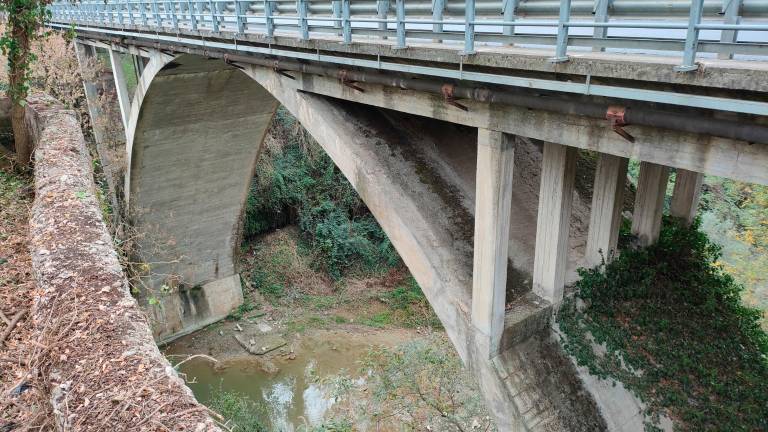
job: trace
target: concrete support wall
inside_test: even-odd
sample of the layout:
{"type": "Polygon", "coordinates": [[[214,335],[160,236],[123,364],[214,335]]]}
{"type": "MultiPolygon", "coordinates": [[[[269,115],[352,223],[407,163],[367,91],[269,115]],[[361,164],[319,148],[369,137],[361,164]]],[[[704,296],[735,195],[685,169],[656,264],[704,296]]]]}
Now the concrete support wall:
{"type": "Polygon", "coordinates": [[[577,148],[546,142],[544,146],[538,212],[533,280],[533,292],[554,304],[559,303],[563,297],[567,259],[567,250],[577,154],[577,148]]]}
{"type": "Polygon", "coordinates": [[[476,180],[472,307],[472,326],[480,333],[478,337],[487,338],[485,342],[489,348],[489,357],[497,352],[504,327],[504,317],[506,298],[509,234],[514,161],[514,144],[512,138],[500,132],[479,128],[478,133],[477,171],[476,180]]]}
{"type": "Polygon", "coordinates": [[[49,97],[32,94],[28,99],[27,118],[35,143],[35,200],[31,210],[29,246],[36,285],[34,306],[31,311],[37,340],[53,346],[66,346],[68,356],[58,349],[40,350],[35,360],[47,366],[40,369],[41,378],[51,383],[36,390],[50,397],[51,406],[37,408],[51,412],[55,425],[45,429],[58,431],[125,430],[221,431],[155,344],[145,317],[132,295],[112,239],[104,222],[92,171],[92,162],[76,114],[49,97]],[[143,384],[152,390],[147,392],[138,391],[143,384]]]}
{"type": "Polygon", "coordinates": [[[644,161],[641,163],[637,190],[633,214],[631,233],[638,237],[640,246],[647,246],[656,242],[659,236],[669,173],[669,167],[644,161]]]}
{"type": "Polygon", "coordinates": [[[221,62],[193,56],[181,56],[157,73],[140,101],[140,108],[132,107],[135,118],[130,142],[129,210],[138,238],[138,259],[150,266],[151,271],[143,280],[150,291],[166,287],[172,291],[169,295],[152,294],[161,300],[159,307],[153,308],[156,338],[167,340],[221,319],[243,301],[240,280],[235,268],[235,252],[239,245],[239,222],[252,177],[256,156],[278,103],[264,89],[241,72],[221,62]]]}
{"type": "Polygon", "coordinates": [[[677,169],[675,182],[670,211],[670,215],[680,218],[690,225],[695,218],[699,202],[704,175],[699,173],[682,169],[677,169]]]}
{"type": "Polygon", "coordinates": [[[130,97],[128,92],[126,79],[122,64],[122,60],[119,52],[110,49],[108,50],[112,72],[114,79],[115,85],[120,111],[121,119],[124,127],[127,131],[128,125],[128,121],[130,113],[130,97]]]}
{"type": "Polygon", "coordinates": [[[600,153],[596,169],[585,258],[586,265],[591,267],[600,264],[604,258],[607,262],[616,250],[619,230],[621,223],[621,215],[628,164],[628,159],[617,156],[600,153]]]}

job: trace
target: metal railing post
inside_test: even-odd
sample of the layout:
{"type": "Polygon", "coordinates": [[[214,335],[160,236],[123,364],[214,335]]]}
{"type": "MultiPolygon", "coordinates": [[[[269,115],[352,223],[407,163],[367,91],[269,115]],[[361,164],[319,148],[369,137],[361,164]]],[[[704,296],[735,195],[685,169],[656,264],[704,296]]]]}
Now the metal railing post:
{"type": "Polygon", "coordinates": [[[549,60],[555,64],[556,63],[568,61],[567,51],[569,27],[567,25],[570,19],[571,0],[561,0],[560,7],[558,25],[558,31],[556,43],[556,49],[555,56],[549,60]]]}
{"type": "MultiPolygon", "coordinates": [[[[724,24],[739,24],[741,20],[740,13],[742,4],[742,0],[724,0],[724,4],[722,13],[724,16],[724,24]]],[[[736,43],[738,39],[738,30],[722,30],[720,42],[725,43],[736,43]]],[[[718,53],[718,59],[733,59],[733,51],[726,53],[718,53]]]]}
{"type": "MultiPolygon", "coordinates": [[[[608,21],[609,16],[608,12],[611,0],[595,0],[595,6],[593,10],[594,20],[597,23],[604,23],[608,21]]],[[[593,39],[603,39],[607,38],[608,27],[594,27],[593,39]]],[[[596,51],[605,51],[605,47],[599,46],[601,47],[596,46],[591,50],[596,51]]]]}
{"type": "Polygon", "coordinates": [[[159,27],[163,26],[162,25],[159,12],[158,4],[158,0],[152,0],[152,11],[154,19],[154,25],[159,27]]]}
{"type": "Polygon", "coordinates": [[[465,5],[465,44],[463,54],[466,55],[470,55],[475,53],[474,45],[475,33],[475,27],[474,23],[475,19],[475,0],[466,0],[465,5]]]}
{"type": "Polygon", "coordinates": [[[217,9],[216,5],[213,0],[209,0],[210,18],[211,16],[212,24],[212,31],[215,32],[219,32],[219,24],[217,16],[217,9]]]}
{"type": "Polygon", "coordinates": [[[118,2],[115,6],[117,9],[117,15],[118,23],[122,26],[124,22],[124,18],[123,14],[122,7],[127,1],[127,0],[124,1],[126,2],[118,2]]]}
{"type": "Polygon", "coordinates": [[[299,31],[301,40],[309,40],[308,18],[307,20],[308,10],[308,5],[307,0],[297,0],[297,10],[299,17],[299,31]]]}
{"type": "Polygon", "coordinates": [[[346,44],[350,44],[352,41],[351,15],[351,10],[350,0],[342,0],[342,12],[343,42],[346,44]]]}
{"type": "Polygon", "coordinates": [[[700,24],[703,10],[703,4],[704,0],[691,0],[691,6],[686,39],[683,57],[683,64],[674,69],[679,72],[683,72],[694,71],[698,69],[698,66],[695,62],[699,39],[699,32],[698,25],[700,24]]]}
{"type": "Polygon", "coordinates": [[[397,41],[394,49],[401,49],[406,48],[405,16],[405,7],[404,0],[396,0],[396,33],[397,41]]]}
{"type": "MultiPolygon", "coordinates": [[[[516,19],[516,14],[519,0],[504,0],[502,7],[503,18],[504,22],[514,22],[516,19]]],[[[506,36],[514,36],[515,32],[515,27],[511,25],[507,25],[502,29],[502,33],[506,36]]]]}
{"type": "Polygon", "coordinates": [[[133,12],[133,4],[132,0],[126,0],[126,4],[129,21],[129,23],[131,26],[135,25],[135,18],[133,12]]]}
{"type": "Polygon", "coordinates": [[[192,31],[197,31],[197,21],[196,12],[194,4],[191,0],[187,0],[187,7],[190,19],[190,26],[192,31]]]}
{"type": "Polygon", "coordinates": [[[139,4],[140,8],[140,13],[143,27],[144,26],[148,26],[148,20],[146,10],[146,6],[144,1],[140,0],[139,4]]]}
{"type": "Polygon", "coordinates": [[[167,10],[168,8],[167,14],[172,23],[174,30],[178,33],[179,28],[178,24],[178,20],[175,11],[175,0],[170,0],[165,3],[167,10]]]}
{"type": "Polygon", "coordinates": [[[103,6],[105,7],[105,11],[108,15],[108,20],[110,24],[114,23],[115,16],[115,11],[116,5],[113,3],[107,3],[103,6]]]}
{"type": "MultiPolygon", "coordinates": [[[[433,33],[439,34],[443,32],[444,28],[442,21],[445,8],[445,0],[432,0],[432,17],[433,21],[439,21],[439,23],[434,23],[432,29],[433,33]]],[[[441,40],[436,38],[434,42],[441,42],[441,40]]]]}
{"type": "MultiPolygon", "coordinates": [[[[333,22],[333,28],[341,30],[342,26],[341,17],[342,19],[342,13],[341,0],[332,0],[332,15],[335,20],[333,22]]],[[[340,35],[342,34],[340,31],[335,34],[340,35]]]]}
{"type": "MultiPolygon", "coordinates": [[[[387,20],[388,16],[388,12],[390,8],[390,0],[377,0],[377,18],[381,20],[387,20]]],[[[378,29],[381,31],[388,31],[388,22],[378,22],[378,29]]],[[[387,35],[383,35],[381,39],[387,39],[387,35]]]]}
{"type": "Polygon", "coordinates": [[[245,13],[242,6],[242,0],[234,0],[236,17],[237,31],[238,34],[245,34],[245,22],[244,24],[245,17],[245,13]]]}
{"type": "Polygon", "coordinates": [[[270,38],[274,37],[274,20],[272,16],[272,0],[264,0],[265,27],[266,36],[270,38]]]}

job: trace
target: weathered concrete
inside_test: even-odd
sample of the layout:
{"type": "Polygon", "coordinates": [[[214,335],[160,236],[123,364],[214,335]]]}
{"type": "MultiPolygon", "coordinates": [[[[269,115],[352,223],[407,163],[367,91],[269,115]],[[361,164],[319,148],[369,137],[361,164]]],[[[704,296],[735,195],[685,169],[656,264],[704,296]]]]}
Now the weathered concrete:
{"type": "MultiPolygon", "coordinates": [[[[467,220],[462,197],[445,193],[447,187],[433,169],[423,164],[422,149],[437,145],[427,133],[413,137],[390,124],[381,122],[388,116],[367,110],[363,107],[295,91],[292,87],[293,81],[270,70],[246,66],[245,71],[269,91],[296,116],[336,163],[369,207],[425,293],[462,359],[475,376],[500,429],[504,431],[524,430],[543,431],[566,429],[590,431],[603,429],[603,424],[590,398],[563,398],[562,403],[550,404],[538,403],[536,411],[530,411],[529,401],[547,401],[553,388],[562,394],[581,394],[580,384],[570,371],[554,366],[545,374],[529,377],[523,370],[524,382],[511,382],[506,378],[517,369],[531,370],[546,364],[558,365],[565,360],[560,351],[534,349],[510,364],[501,356],[488,360],[488,338],[478,337],[471,324],[472,251],[471,242],[472,219],[467,220]]],[[[512,318],[510,324],[521,323],[518,328],[545,329],[549,314],[548,304],[532,294],[533,299],[515,309],[531,319],[512,318]]],[[[513,339],[508,337],[508,353],[517,352],[517,344],[527,340],[534,348],[539,346],[538,338],[513,339]]]]}
{"type": "Polygon", "coordinates": [[[128,126],[130,111],[130,97],[128,91],[126,79],[124,71],[122,67],[122,62],[120,57],[120,53],[111,49],[108,51],[112,73],[114,78],[115,84],[123,127],[127,130],[128,126]]]}
{"type": "Polygon", "coordinates": [[[36,358],[29,359],[52,387],[37,389],[49,392],[57,429],[63,431],[105,430],[115,425],[130,425],[132,430],[220,431],[155,345],[147,320],[130,292],[121,264],[103,220],[91,169],[92,164],[76,115],[49,97],[30,97],[27,113],[35,144],[35,196],[30,223],[30,248],[37,291],[37,299],[32,313],[40,347],[63,348],[39,350],[36,358]]]}
{"type": "Polygon", "coordinates": [[[504,328],[504,321],[506,297],[510,216],[514,159],[514,143],[511,138],[500,132],[479,129],[477,143],[477,167],[475,205],[475,221],[473,257],[473,280],[471,321],[474,328],[481,334],[476,337],[488,337],[489,358],[497,353],[504,328]]]}
{"type": "Polygon", "coordinates": [[[293,86],[300,90],[469,126],[499,131],[545,142],[551,142],[654,163],[743,181],[768,185],[768,171],[763,168],[768,165],[768,146],[706,135],[635,125],[626,126],[623,128],[635,138],[633,143],[614,132],[607,121],[575,115],[566,115],[501,104],[492,104],[466,100],[460,102],[469,109],[465,111],[447,104],[441,96],[420,92],[364,83],[356,83],[366,91],[360,92],[343,85],[337,79],[303,74],[293,74],[297,79],[293,86]]]}
{"type": "Polygon", "coordinates": [[[606,154],[599,154],[594,182],[593,195],[590,216],[589,230],[585,255],[585,262],[588,267],[593,267],[599,264],[604,260],[608,262],[616,251],[619,231],[621,224],[621,215],[628,163],[628,159],[606,154]]]}
{"type": "Polygon", "coordinates": [[[567,267],[567,242],[569,235],[570,222],[577,154],[577,149],[552,143],[545,143],[542,170],[537,222],[535,256],[533,278],[533,291],[541,297],[556,304],[562,301],[567,267]]]}
{"type": "Polygon", "coordinates": [[[145,94],[133,108],[129,138],[130,170],[126,189],[133,226],[139,234],[137,256],[152,269],[143,279],[151,291],[166,287],[172,295],[147,294],[161,299],[159,307],[153,308],[156,336],[163,341],[201,327],[224,317],[242,301],[240,282],[235,269],[235,250],[239,244],[239,222],[258,152],[277,103],[266,91],[243,74],[221,62],[190,56],[182,56],[158,71],[151,81],[149,75],[159,64],[147,68],[141,81],[145,94]]]}
{"type": "Polygon", "coordinates": [[[659,236],[669,173],[669,167],[648,162],[641,162],[631,230],[632,234],[637,236],[641,246],[647,246],[656,242],[659,236]]]}
{"type": "MultiPolygon", "coordinates": [[[[215,39],[246,41],[277,48],[300,49],[310,52],[322,51],[353,56],[381,56],[383,60],[394,58],[401,62],[423,63],[428,62],[452,64],[456,70],[459,64],[526,71],[544,74],[567,74],[584,76],[601,77],[607,80],[631,80],[653,85],[661,83],[730,89],[761,91],[768,91],[768,66],[758,62],[697,58],[703,66],[697,73],[678,73],[673,69],[681,63],[679,54],[669,56],[628,54],[612,52],[569,51],[569,62],[551,63],[554,49],[476,44],[476,53],[470,56],[462,56],[462,46],[458,44],[452,46],[424,41],[409,41],[407,49],[396,49],[396,40],[363,37],[355,39],[352,44],[343,44],[340,37],[328,34],[313,34],[311,40],[301,41],[293,35],[282,34],[278,29],[272,38],[259,34],[239,34],[223,29],[219,33],[206,30],[194,31],[182,28],[173,31],[172,37],[177,34],[215,39]]],[[[123,23],[118,28],[142,31],[154,35],[157,27],[123,23]]],[[[93,36],[96,40],[105,36],[98,33],[83,32],[87,36],[93,36]]]]}
{"type": "Polygon", "coordinates": [[[698,207],[704,176],[703,174],[682,169],[677,169],[670,210],[670,215],[680,218],[687,224],[691,224],[695,218],[698,207]]]}

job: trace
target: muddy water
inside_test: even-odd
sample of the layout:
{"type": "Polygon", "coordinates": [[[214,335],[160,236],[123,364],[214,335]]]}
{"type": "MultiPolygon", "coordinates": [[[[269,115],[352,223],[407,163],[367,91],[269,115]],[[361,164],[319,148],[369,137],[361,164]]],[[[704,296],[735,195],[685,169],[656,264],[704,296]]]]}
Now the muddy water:
{"type": "MultiPolygon", "coordinates": [[[[212,390],[220,388],[226,391],[234,391],[248,396],[254,401],[263,405],[271,423],[271,431],[292,432],[303,426],[313,426],[321,424],[326,414],[335,402],[332,385],[322,378],[331,378],[343,373],[362,381],[359,361],[373,345],[395,346],[409,340],[413,335],[401,330],[377,331],[360,329],[356,331],[314,331],[293,339],[285,351],[295,350],[295,358],[291,360],[287,354],[264,357],[231,353],[223,357],[218,355],[218,365],[201,358],[193,359],[179,366],[180,372],[186,374],[190,387],[199,401],[205,404],[210,400],[212,390]],[[280,369],[274,372],[272,365],[280,369]],[[273,369],[271,373],[264,370],[273,369]]],[[[191,354],[189,345],[182,342],[173,345],[165,352],[170,355],[191,354]]]]}

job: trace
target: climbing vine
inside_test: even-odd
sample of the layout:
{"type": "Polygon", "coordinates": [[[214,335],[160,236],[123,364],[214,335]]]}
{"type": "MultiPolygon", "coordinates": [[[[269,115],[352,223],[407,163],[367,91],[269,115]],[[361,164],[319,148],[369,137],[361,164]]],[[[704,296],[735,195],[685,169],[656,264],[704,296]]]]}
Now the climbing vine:
{"type": "Polygon", "coordinates": [[[6,92],[13,103],[11,117],[18,163],[23,166],[28,165],[31,157],[31,145],[24,121],[24,108],[28,94],[31,65],[37,58],[31,49],[33,41],[46,37],[48,33],[41,31],[41,27],[50,17],[50,12],[47,7],[51,0],[0,0],[0,10],[5,16],[7,21],[4,32],[0,38],[0,48],[7,59],[7,64],[9,75],[9,80],[6,92]]]}

